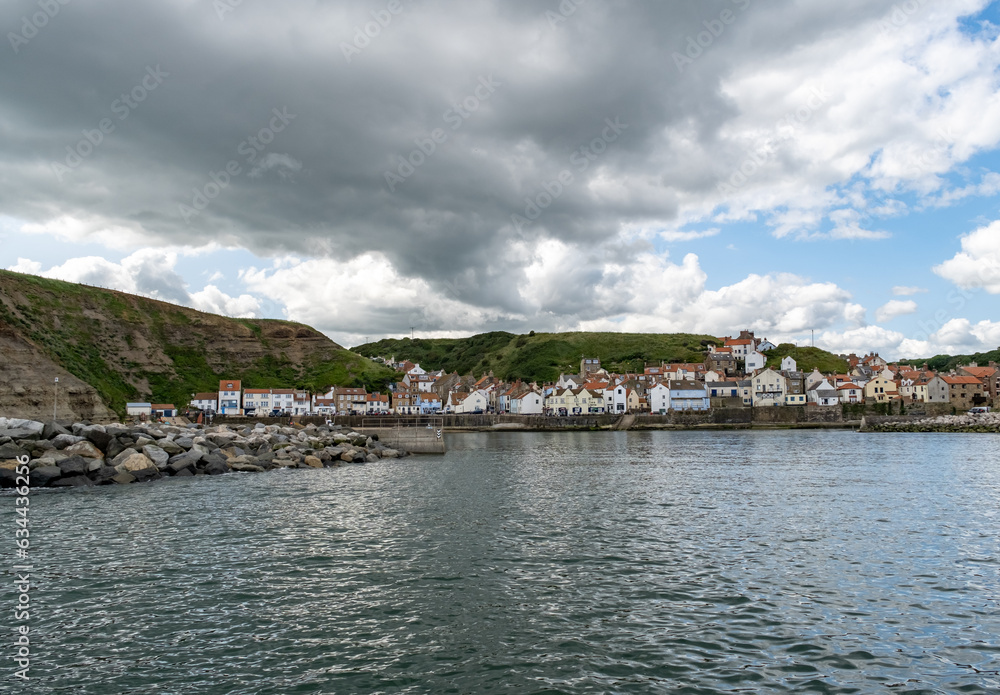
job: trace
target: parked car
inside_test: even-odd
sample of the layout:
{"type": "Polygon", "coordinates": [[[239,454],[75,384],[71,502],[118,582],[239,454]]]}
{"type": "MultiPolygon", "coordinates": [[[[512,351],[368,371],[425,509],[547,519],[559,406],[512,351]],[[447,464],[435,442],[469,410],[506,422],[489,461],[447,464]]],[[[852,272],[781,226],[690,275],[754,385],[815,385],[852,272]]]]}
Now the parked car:
{"type": "Polygon", "coordinates": [[[990,412],[990,406],[978,406],[972,408],[967,412],[970,414],[984,414],[990,412]]]}

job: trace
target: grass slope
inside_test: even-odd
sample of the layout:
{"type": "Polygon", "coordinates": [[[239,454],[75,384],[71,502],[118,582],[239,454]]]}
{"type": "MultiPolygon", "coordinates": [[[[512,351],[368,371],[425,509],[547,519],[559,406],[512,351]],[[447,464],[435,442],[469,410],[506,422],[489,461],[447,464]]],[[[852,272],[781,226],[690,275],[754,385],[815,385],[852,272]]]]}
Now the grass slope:
{"type": "Polygon", "coordinates": [[[193,392],[217,390],[220,379],[242,379],[245,388],[294,387],[319,391],[334,385],[383,389],[396,375],[385,367],[346,350],[308,326],[286,321],[259,319],[231,319],[125,293],[0,270],[0,320],[34,344],[63,368],[94,387],[109,408],[121,413],[127,400],[144,400],[185,405],[193,392]]]}
{"type": "Polygon", "coordinates": [[[645,362],[700,362],[704,360],[705,341],[718,341],[713,336],[686,334],[569,333],[537,333],[519,335],[503,332],[491,332],[458,339],[389,339],[354,347],[353,351],[366,356],[405,359],[418,363],[425,369],[480,375],[492,370],[497,377],[505,380],[550,381],[556,380],[561,372],[578,373],[581,357],[599,358],[606,369],[619,372],[642,372],[645,362]]]}
{"type": "Polygon", "coordinates": [[[985,367],[990,361],[1000,363],[1000,347],[998,349],[983,353],[977,353],[969,355],[940,355],[927,359],[901,360],[899,364],[903,364],[920,367],[926,363],[931,370],[948,372],[961,366],[967,366],[973,362],[985,367]]]}
{"type": "Polygon", "coordinates": [[[791,356],[796,362],[797,370],[808,373],[812,372],[814,368],[825,374],[830,373],[846,373],[849,367],[847,362],[833,354],[815,347],[800,347],[787,343],[782,343],[774,349],[767,352],[767,362],[765,366],[778,370],[782,359],[787,356],[791,356]]]}

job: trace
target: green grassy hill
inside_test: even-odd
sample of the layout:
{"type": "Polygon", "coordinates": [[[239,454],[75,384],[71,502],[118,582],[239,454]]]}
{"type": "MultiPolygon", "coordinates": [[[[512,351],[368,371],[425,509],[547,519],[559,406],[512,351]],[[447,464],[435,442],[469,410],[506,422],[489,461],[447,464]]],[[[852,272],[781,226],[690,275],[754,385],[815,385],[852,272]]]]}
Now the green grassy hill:
{"type": "Polygon", "coordinates": [[[900,360],[899,364],[904,364],[919,367],[927,364],[931,370],[947,372],[962,366],[967,366],[973,362],[981,366],[985,366],[992,362],[1000,363],[1000,347],[998,349],[983,353],[977,353],[970,355],[938,355],[931,358],[908,360],[900,360]]]}
{"type": "Polygon", "coordinates": [[[798,370],[809,373],[815,368],[824,374],[831,373],[846,373],[849,367],[846,361],[833,354],[815,347],[797,347],[792,344],[784,343],[779,345],[774,349],[767,352],[767,361],[766,366],[775,369],[780,369],[781,360],[786,356],[790,356],[796,361],[798,370]]]}
{"type": "Polygon", "coordinates": [[[405,359],[418,363],[425,369],[480,375],[492,370],[497,377],[505,380],[550,381],[556,380],[561,372],[578,373],[581,357],[598,358],[609,372],[642,371],[645,362],[700,362],[704,360],[705,342],[718,340],[714,336],[686,334],[568,333],[537,333],[519,335],[503,332],[492,332],[459,339],[389,339],[354,347],[353,351],[366,356],[405,359]]]}
{"type": "MultiPolygon", "coordinates": [[[[121,414],[127,400],[170,402],[181,408],[195,391],[216,391],[220,379],[241,379],[245,388],[295,387],[319,391],[335,385],[383,389],[396,376],[388,368],[346,350],[308,326],[286,321],[255,319],[232,319],[125,293],[0,270],[0,330],[34,346],[49,360],[93,387],[107,406],[121,414]]],[[[51,369],[40,363],[37,383],[52,384],[51,369]]]]}

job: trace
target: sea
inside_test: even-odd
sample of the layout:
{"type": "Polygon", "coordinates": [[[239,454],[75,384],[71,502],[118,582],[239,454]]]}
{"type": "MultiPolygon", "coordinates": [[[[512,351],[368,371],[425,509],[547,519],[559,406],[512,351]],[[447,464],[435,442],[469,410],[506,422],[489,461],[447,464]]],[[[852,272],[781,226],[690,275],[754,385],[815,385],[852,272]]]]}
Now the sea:
{"type": "MultiPolygon", "coordinates": [[[[162,480],[150,484],[30,492],[30,680],[16,678],[14,628],[0,638],[0,692],[89,694],[530,693],[1000,693],[1000,436],[983,434],[886,434],[809,430],[447,434],[449,453],[333,468],[162,480]]],[[[16,598],[15,495],[0,494],[0,535],[4,540],[3,625],[12,625],[16,598]]]]}

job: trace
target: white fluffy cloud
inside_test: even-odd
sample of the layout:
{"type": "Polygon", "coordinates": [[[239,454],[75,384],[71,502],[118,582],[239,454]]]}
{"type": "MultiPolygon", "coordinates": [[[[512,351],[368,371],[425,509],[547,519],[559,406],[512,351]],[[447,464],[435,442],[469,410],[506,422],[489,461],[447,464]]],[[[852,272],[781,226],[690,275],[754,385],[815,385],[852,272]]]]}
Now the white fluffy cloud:
{"type": "Polygon", "coordinates": [[[896,296],[911,296],[922,293],[927,293],[927,289],[914,286],[894,286],[892,289],[892,293],[896,296]]]}
{"type": "Polygon", "coordinates": [[[937,330],[929,335],[919,335],[912,337],[876,325],[853,329],[842,332],[826,331],[816,340],[819,346],[838,354],[856,353],[860,354],[873,350],[887,356],[904,359],[927,357],[938,354],[966,354],[996,349],[1000,343],[1000,323],[986,320],[974,324],[966,318],[955,318],[946,322],[937,330]]]}
{"type": "Polygon", "coordinates": [[[876,321],[881,322],[889,321],[899,316],[913,314],[918,311],[918,306],[916,302],[911,300],[891,300],[876,310],[876,321]]]}
{"type": "Polygon", "coordinates": [[[1000,294],[1000,221],[994,221],[990,225],[980,228],[960,239],[962,250],[951,259],[935,267],[934,272],[964,289],[981,288],[992,294],[1000,294]]]}
{"type": "Polygon", "coordinates": [[[135,252],[116,263],[101,257],[93,256],[72,258],[43,272],[41,263],[22,258],[8,269],[66,281],[108,288],[189,306],[207,312],[232,316],[249,317],[256,316],[260,308],[260,301],[249,295],[230,297],[212,284],[193,294],[188,293],[184,279],[175,270],[178,258],[177,251],[158,249],[145,249],[135,252]]]}

